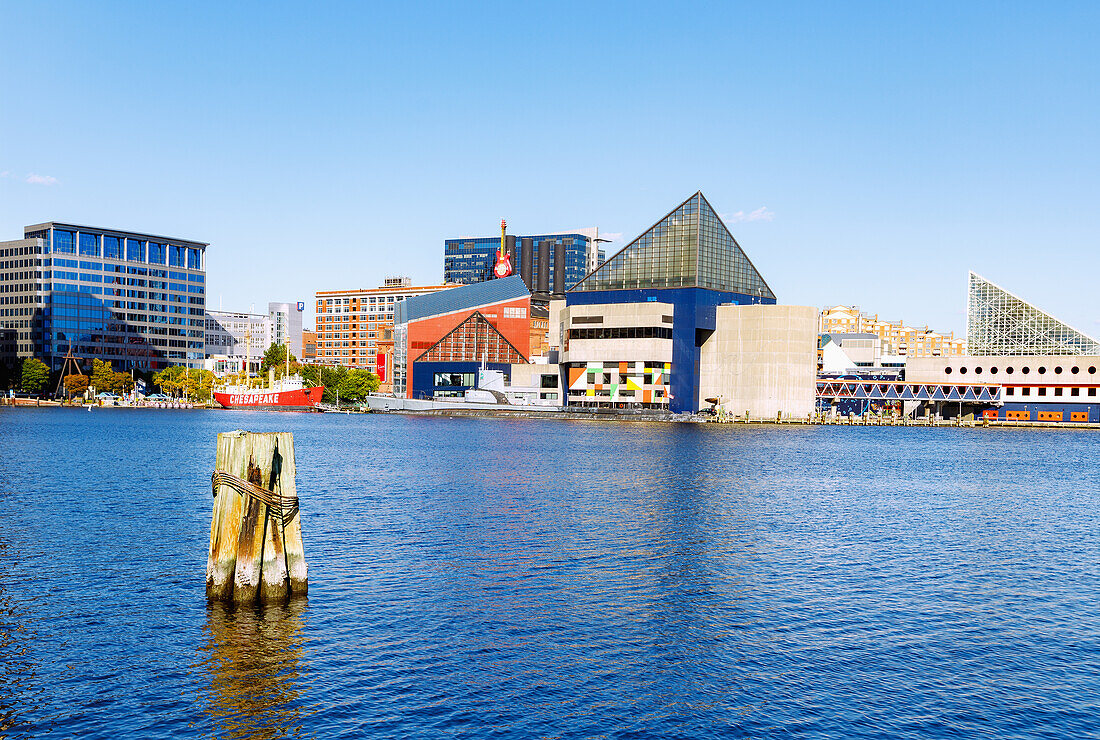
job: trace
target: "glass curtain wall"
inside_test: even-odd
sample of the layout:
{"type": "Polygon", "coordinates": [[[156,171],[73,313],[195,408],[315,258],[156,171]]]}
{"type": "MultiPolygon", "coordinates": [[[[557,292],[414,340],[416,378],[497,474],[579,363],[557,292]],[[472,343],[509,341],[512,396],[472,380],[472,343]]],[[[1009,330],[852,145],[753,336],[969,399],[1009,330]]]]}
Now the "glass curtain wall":
{"type": "Polygon", "coordinates": [[[967,353],[973,355],[1100,355],[1100,342],[1069,326],[993,283],[972,272],[969,276],[967,324],[967,353]]]}

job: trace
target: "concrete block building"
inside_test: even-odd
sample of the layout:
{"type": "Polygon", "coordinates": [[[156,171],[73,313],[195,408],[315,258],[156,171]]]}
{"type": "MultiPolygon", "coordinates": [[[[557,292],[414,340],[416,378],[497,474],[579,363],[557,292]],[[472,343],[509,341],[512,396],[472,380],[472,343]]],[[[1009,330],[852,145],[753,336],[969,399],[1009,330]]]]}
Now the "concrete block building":
{"type": "Polygon", "coordinates": [[[700,352],[700,394],[703,399],[716,399],[716,404],[737,415],[747,415],[752,418],[773,418],[778,415],[802,417],[813,412],[815,404],[817,313],[812,307],[781,305],[724,305],[717,308],[715,333],[702,345],[700,352]]]}

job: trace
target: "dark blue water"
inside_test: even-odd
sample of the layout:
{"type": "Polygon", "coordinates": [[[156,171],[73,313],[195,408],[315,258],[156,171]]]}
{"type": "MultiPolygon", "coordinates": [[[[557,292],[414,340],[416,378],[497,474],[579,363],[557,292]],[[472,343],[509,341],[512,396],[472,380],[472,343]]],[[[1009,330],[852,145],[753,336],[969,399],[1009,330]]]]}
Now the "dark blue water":
{"type": "Polygon", "coordinates": [[[1045,431],[866,428],[752,428],[215,412],[2,410],[0,425],[0,737],[320,737],[692,737],[922,738],[927,737],[1100,737],[1100,433],[1045,431]],[[256,611],[207,607],[204,592],[215,434],[236,428],[294,431],[310,588],[308,603],[256,611]]]}

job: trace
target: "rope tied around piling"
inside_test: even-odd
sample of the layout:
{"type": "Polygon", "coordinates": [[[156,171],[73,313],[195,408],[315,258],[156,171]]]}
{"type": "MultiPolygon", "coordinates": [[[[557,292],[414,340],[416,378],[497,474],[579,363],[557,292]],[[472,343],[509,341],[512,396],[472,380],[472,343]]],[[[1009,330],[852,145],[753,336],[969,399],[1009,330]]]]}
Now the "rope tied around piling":
{"type": "Polygon", "coordinates": [[[215,470],[211,476],[212,494],[216,499],[220,485],[225,485],[231,488],[246,498],[252,497],[267,505],[270,514],[279,520],[282,525],[292,520],[299,510],[299,501],[297,496],[282,496],[257,484],[225,471],[215,470]]]}

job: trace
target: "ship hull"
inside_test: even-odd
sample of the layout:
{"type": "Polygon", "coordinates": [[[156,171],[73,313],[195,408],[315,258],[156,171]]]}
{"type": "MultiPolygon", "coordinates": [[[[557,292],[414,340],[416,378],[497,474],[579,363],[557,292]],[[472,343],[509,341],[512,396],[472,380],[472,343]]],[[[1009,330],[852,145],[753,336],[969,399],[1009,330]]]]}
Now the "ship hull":
{"type": "Polygon", "coordinates": [[[283,391],[256,390],[239,393],[232,393],[214,392],[214,399],[225,408],[240,408],[293,411],[298,410],[314,410],[321,401],[324,390],[323,385],[317,387],[283,391]]]}

